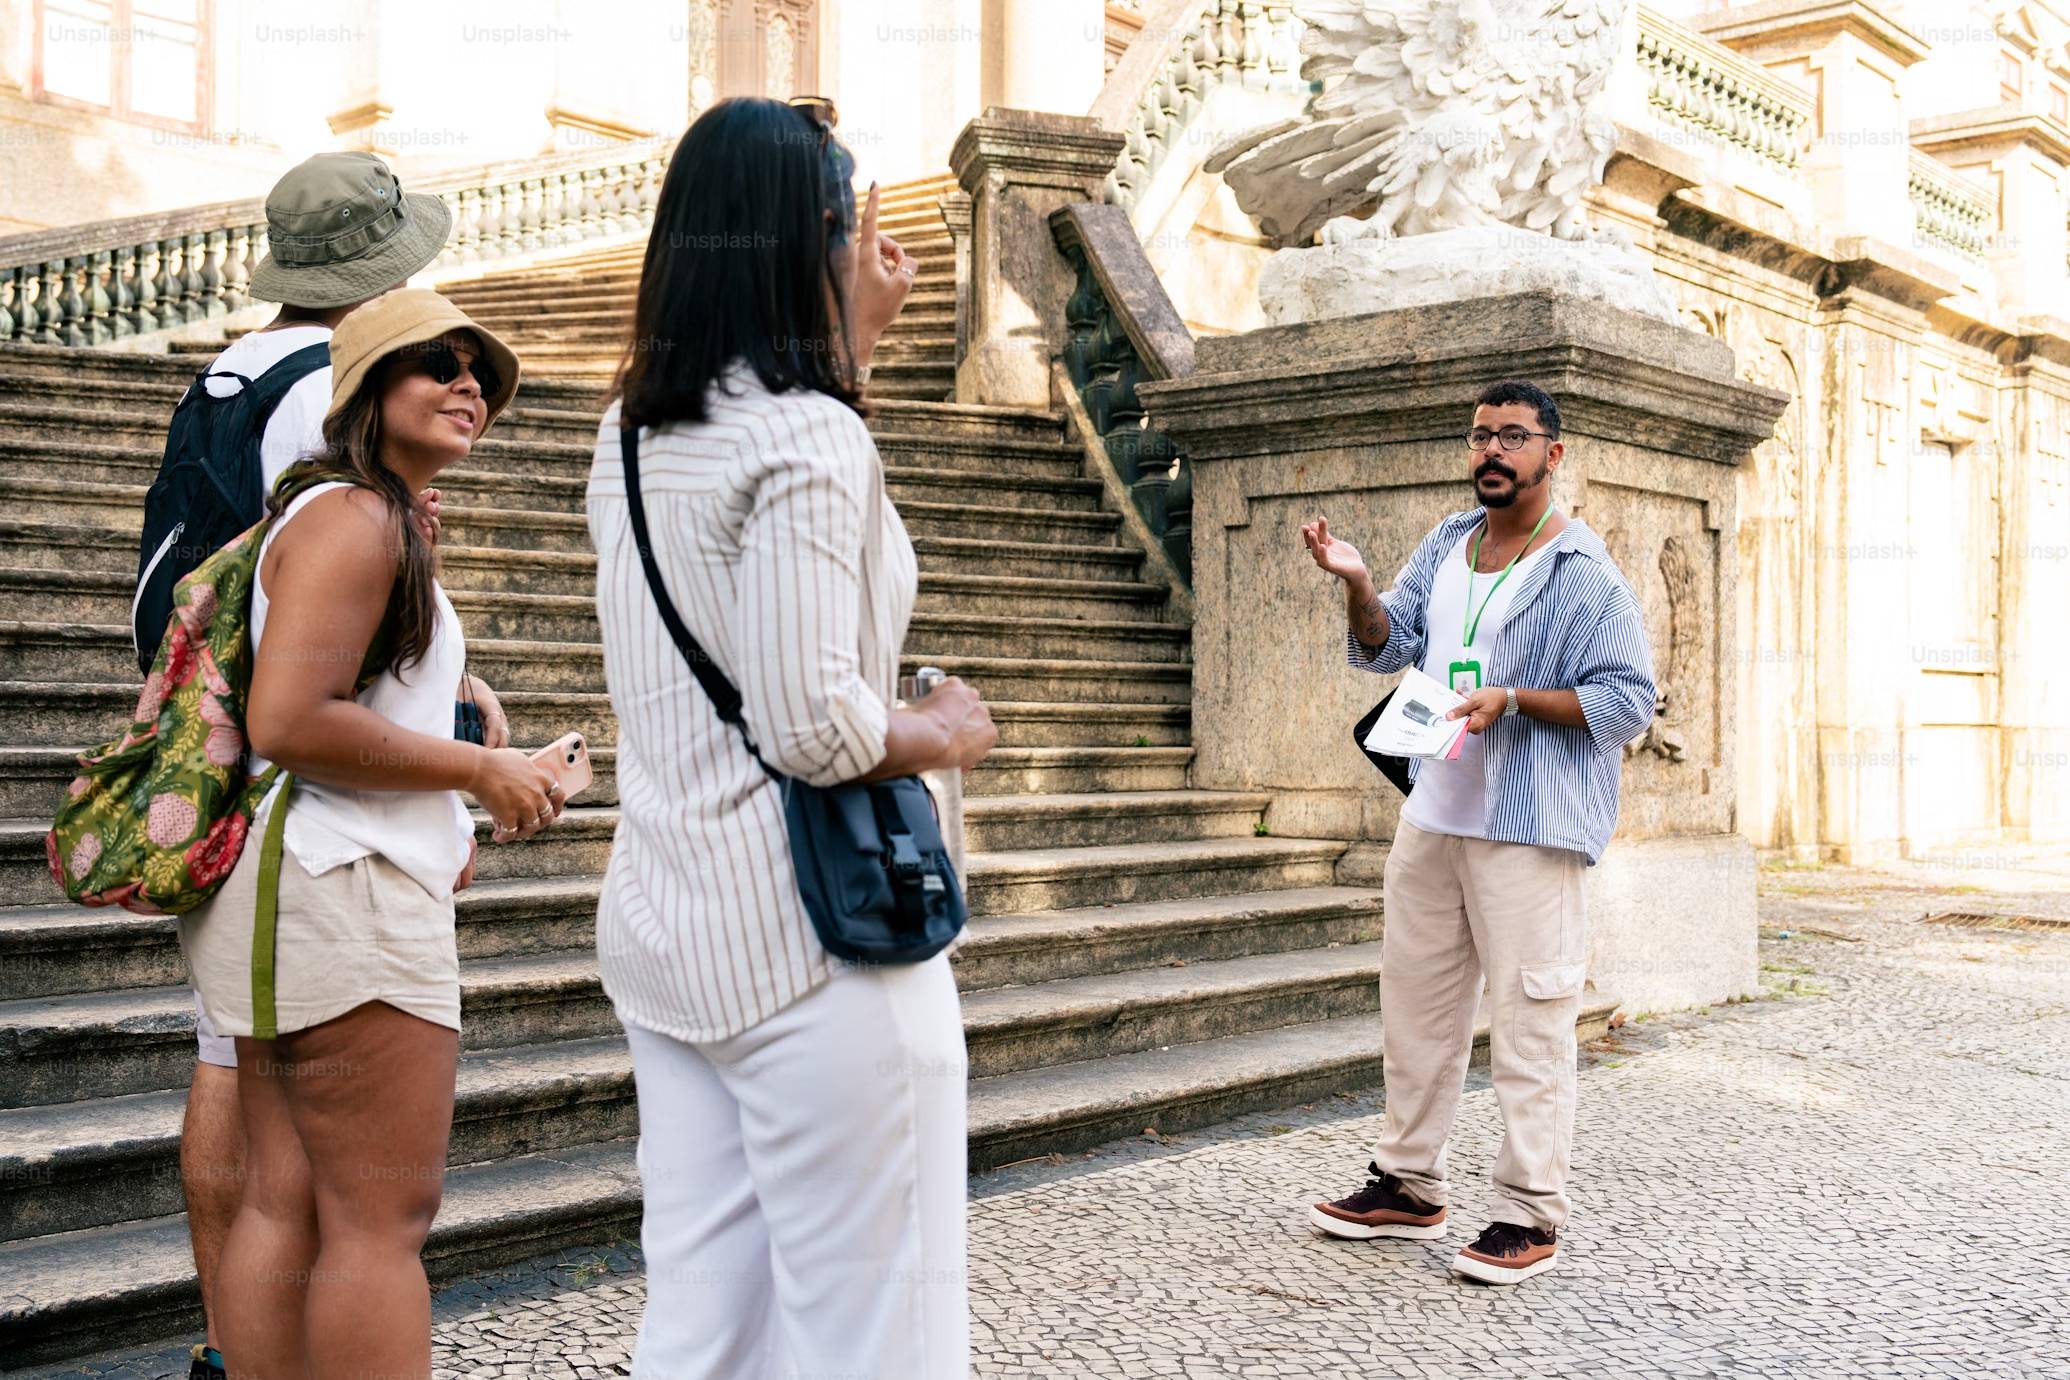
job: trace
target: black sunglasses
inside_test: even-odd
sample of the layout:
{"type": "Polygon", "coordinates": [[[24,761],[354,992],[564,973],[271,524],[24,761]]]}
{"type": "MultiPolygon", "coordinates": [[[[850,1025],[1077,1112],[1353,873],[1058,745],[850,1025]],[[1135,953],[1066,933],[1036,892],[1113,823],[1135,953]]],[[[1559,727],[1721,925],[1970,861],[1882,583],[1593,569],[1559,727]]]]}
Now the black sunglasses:
{"type": "Polygon", "coordinates": [[[464,363],[450,343],[440,340],[414,347],[408,352],[415,356],[424,372],[440,385],[451,385],[464,369],[472,375],[485,401],[500,393],[501,379],[485,354],[478,354],[471,363],[464,363]]]}

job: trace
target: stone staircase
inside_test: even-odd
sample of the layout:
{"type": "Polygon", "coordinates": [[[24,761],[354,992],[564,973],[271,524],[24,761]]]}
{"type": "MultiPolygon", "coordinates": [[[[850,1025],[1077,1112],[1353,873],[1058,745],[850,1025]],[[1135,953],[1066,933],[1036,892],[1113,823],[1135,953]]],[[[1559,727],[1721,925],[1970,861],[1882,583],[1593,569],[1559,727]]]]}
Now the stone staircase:
{"type": "MultiPolygon", "coordinates": [[[[1378,1078],[1379,892],[1333,884],[1342,843],[1272,837],[1269,797],[1188,789],[1189,643],[1057,414],[943,403],[954,376],[950,249],[931,182],[889,189],[883,224],[924,260],[921,286],[878,358],[873,428],[923,569],[907,659],[968,677],[990,700],[1002,745],[968,780],[970,934],[957,959],[971,1062],[970,1155],[974,1169],[1301,1100],[1378,1078]]],[[[171,921],[66,906],[46,873],[42,837],[78,750],[120,731],[137,691],[125,633],[139,515],[170,412],[198,362],[191,354],[129,355],[52,347],[0,349],[0,757],[0,1325],[12,1363],[66,1356],[191,1328],[198,1314],[181,1205],[176,1139],[193,1057],[191,1010],[171,921]]],[[[464,1023],[449,1178],[426,1254],[434,1279],[637,1229],[630,1060],[594,972],[593,906],[616,819],[612,750],[597,746],[598,786],[549,833],[522,846],[482,847],[478,884],[458,899],[464,1023]]],[[[514,343],[529,370],[519,401],[446,485],[443,576],[469,635],[471,666],[497,686],[525,748],[577,727],[600,746],[616,740],[603,683],[582,504],[602,395],[638,271],[637,249],[598,252],[450,286],[447,294],[514,343]]]]}

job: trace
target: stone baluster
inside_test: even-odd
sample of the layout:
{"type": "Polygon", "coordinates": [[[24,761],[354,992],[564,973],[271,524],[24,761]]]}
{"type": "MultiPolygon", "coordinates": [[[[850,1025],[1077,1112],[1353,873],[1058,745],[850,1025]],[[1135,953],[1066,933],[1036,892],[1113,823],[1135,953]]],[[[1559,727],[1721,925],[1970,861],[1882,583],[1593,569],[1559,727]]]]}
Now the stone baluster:
{"type": "Polygon", "coordinates": [[[540,201],[541,183],[538,176],[522,179],[520,217],[519,252],[528,253],[535,251],[540,247],[540,201]]]}
{"type": "Polygon", "coordinates": [[[564,213],[562,173],[547,173],[541,179],[539,243],[544,250],[558,248],[566,242],[562,221],[564,213]]]}
{"type": "Polygon", "coordinates": [[[1244,0],[1241,6],[1242,42],[1240,65],[1243,85],[1255,89],[1266,89],[1270,84],[1271,73],[1267,62],[1268,32],[1264,6],[1257,0],[1244,0]]]}
{"type": "Polygon", "coordinates": [[[161,327],[169,328],[182,324],[186,319],[181,306],[181,272],[180,265],[183,241],[178,237],[169,237],[159,241],[159,269],[155,293],[161,327]]]}
{"type": "Polygon", "coordinates": [[[88,260],[83,256],[74,256],[60,263],[60,291],[58,301],[63,321],[59,329],[60,343],[70,346],[85,346],[88,342],[85,328],[86,310],[84,283],[88,260]]]}
{"type": "Polygon", "coordinates": [[[21,270],[17,268],[0,269],[0,345],[15,340],[19,321],[19,282],[21,270]]]}
{"type": "Polygon", "coordinates": [[[137,270],[131,320],[135,333],[142,334],[157,330],[160,324],[158,283],[161,270],[160,251],[157,241],[146,241],[136,248],[137,270]]]}
{"type": "Polygon", "coordinates": [[[501,257],[512,257],[522,252],[522,185],[518,182],[512,181],[500,184],[501,208],[500,244],[502,251],[501,257]]]}
{"type": "Polygon", "coordinates": [[[1217,53],[1216,69],[1223,80],[1240,80],[1244,46],[1244,31],[1240,0],[1221,0],[1219,22],[1215,38],[1217,53]]]}
{"type": "Polygon", "coordinates": [[[108,327],[111,339],[123,339],[135,333],[134,313],[137,278],[137,250],[133,247],[124,247],[111,252],[112,263],[108,281],[109,303],[108,327]]]}
{"type": "Polygon", "coordinates": [[[487,262],[504,256],[503,236],[502,189],[491,184],[480,189],[479,232],[477,239],[477,255],[482,260],[487,262]]]}
{"type": "Polygon", "coordinates": [[[227,252],[227,232],[215,229],[204,236],[204,248],[201,263],[201,281],[199,306],[204,319],[225,315],[226,308],[223,298],[224,276],[222,264],[227,252]]]}
{"type": "Polygon", "coordinates": [[[605,235],[615,237],[629,227],[621,217],[622,203],[620,194],[623,172],[623,168],[608,168],[603,170],[600,191],[599,220],[600,228],[605,235]]]}
{"type": "Polygon", "coordinates": [[[185,236],[182,264],[181,303],[184,319],[190,322],[206,319],[205,295],[206,279],[203,271],[206,257],[206,236],[199,231],[185,236]]]}
{"type": "Polygon", "coordinates": [[[454,229],[452,246],[453,262],[458,263],[471,263],[480,260],[479,235],[480,190],[469,188],[460,190],[455,194],[454,229]]]}
{"type": "Polygon", "coordinates": [[[583,239],[594,238],[602,233],[599,191],[602,174],[593,169],[584,171],[581,175],[583,190],[581,205],[583,239]]]}
{"type": "Polygon", "coordinates": [[[660,184],[664,173],[665,165],[660,159],[649,158],[641,164],[638,217],[642,228],[651,228],[654,221],[658,204],[660,184]]]}
{"type": "Polygon", "coordinates": [[[564,244],[578,245],[585,237],[582,208],[586,194],[580,170],[570,170],[561,174],[561,230],[564,244]]]}
{"type": "Polygon", "coordinates": [[[251,228],[245,224],[227,230],[228,247],[223,266],[222,299],[227,313],[242,309],[251,302],[249,287],[251,264],[250,260],[251,228]]]}
{"type": "Polygon", "coordinates": [[[90,346],[102,345],[114,337],[110,321],[111,299],[109,279],[112,274],[112,254],[103,249],[86,256],[82,278],[82,295],[85,319],[83,325],[84,343],[90,346]]]}

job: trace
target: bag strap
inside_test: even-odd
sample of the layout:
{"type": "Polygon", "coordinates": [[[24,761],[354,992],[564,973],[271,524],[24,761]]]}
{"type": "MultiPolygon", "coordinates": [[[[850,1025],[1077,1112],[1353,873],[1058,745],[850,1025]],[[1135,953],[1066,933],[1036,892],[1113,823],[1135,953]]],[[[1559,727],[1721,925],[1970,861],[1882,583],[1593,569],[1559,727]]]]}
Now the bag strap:
{"type": "Polygon", "coordinates": [[[282,773],[276,798],[262,838],[251,954],[251,983],[254,1039],[268,1040],[277,1039],[276,968],[277,904],[287,810],[295,782],[291,774],[282,773]]]}
{"type": "Polygon", "coordinates": [[[648,587],[670,636],[722,721],[737,730],[751,756],[773,780],[784,779],[762,757],[741,713],[742,695],[707,654],[684,623],[666,589],[651,543],[638,474],[638,427],[621,427],[621,456],[632,531],[648,587]]]}

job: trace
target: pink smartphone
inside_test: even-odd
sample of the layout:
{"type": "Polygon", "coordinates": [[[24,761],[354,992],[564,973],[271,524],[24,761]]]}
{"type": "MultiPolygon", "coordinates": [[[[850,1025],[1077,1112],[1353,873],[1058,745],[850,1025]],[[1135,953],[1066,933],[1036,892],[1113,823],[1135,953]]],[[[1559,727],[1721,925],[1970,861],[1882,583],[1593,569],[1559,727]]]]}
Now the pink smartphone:
{"type": "Polygon", "coordinates": [[[578,732],[572,732],[531,755],[531,760],[543,767],[562,786],[562,803],[567,803],[593,783],[593,774],[584,737],[578,732]]]}

